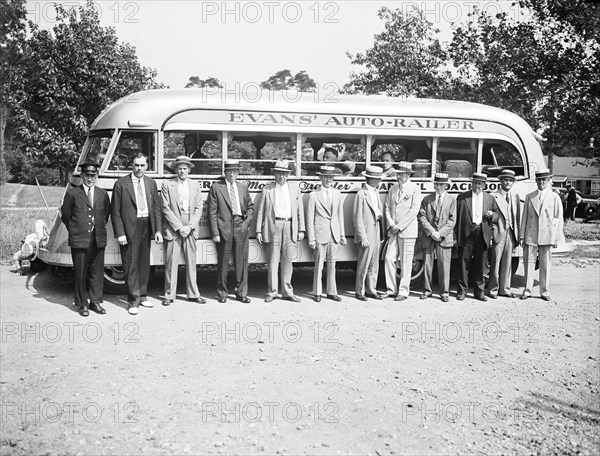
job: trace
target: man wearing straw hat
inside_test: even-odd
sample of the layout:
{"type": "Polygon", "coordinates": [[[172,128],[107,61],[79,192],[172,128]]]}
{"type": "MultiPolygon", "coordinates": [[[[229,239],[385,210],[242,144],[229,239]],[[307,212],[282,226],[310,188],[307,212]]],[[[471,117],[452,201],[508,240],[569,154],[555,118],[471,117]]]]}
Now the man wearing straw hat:
{"type": "Polygon", "coordinates": [[[382,226],[384,222],[384,208],[379,196],[378,188],[383,176],[383,168],[376,166],[369,166],[361,174],[367,179],[356,195],[353,213],[353,218],[355,233],[355,241],[358,251],[355,290],[355,298],[361,301],[366,301],[369,297],[380,301],[383,297],[377,293],[376,289],[379,267],[380,246],[382,226]]]}
{"type": "Polygon", "coordinates": [[[398,301],[403,301],[408,298],[412,273],[412,264],[418,231],[418,223],[417,216],[419,212],[422,197],[419,187],[409,179],[412,172],[411,162],[400,162],[395,172],[398,182],[391,187],[386,198],[385,211],[387,225],[388,243],[385,258],[385,269],[387,296],[393,296],[398,301]],[[397,272],[398,265],[401,269],[401,276],[398,285],[397,272]]]}
{"type": "Polygon", "coordinates": [[[198,183],[188,178],[189,172],[194,166],[189,157],[185,156],[177,156],[173,165],[178,177],[174,180],[164,181],[161,190],[162,197],[163,231],[163,237],[166,243],[165,251],[165,296],[162,302],[164,306],[170,305],[176,297],[179,255],[183,252],[186,269],[186,291],[188,301],[204,304],[206,300],[200,296],[197,283],[196,260],[196,240],[202,209],[202,197],[200,187],[198,183]]]}
{"type": "Polygon", "coordinates": [[[552,191],[550,181],[552,176],[548,168],[536,172],[536,182],[538,189],[526,196],[523,213],[520,243],[523,247],[523,255],[526,285],[521,298],[523,300],[528,299],[532,294],[536,256],[539,256],[539,282],[541,298],[546,301],[550,301],[549,289],[551,258],[551,251],[552,247],[556,248],[558,241],[562,236],[562,226],[563,208],[559,196],[552,191]]]}
{"type": "Polygon", "coordinates": [[[493,225],[493,244],[489,257],[490,269],[489,296],[495,300],[498,295],[512,298],[516,296],[511,292],[512,269],[512,253],[519,240],[521,219],[519,196],[511,190],[515,180],[515,171],[505,169],[498,177],[500,181],[500,186],[498,190],[492,193],[499,208],[499,215],[497,223],[493,225]]]}
{"type": "Polygon", "coordinates": [[[486,251],[491,246],[492,236],[492,224],[498,220],[498,208],[494,197],[483,190],[487,180],[486,175],[479,173],[472,173],[472,189],[462,193],[456,199],[457,217],[455,227],[455,235],[457,240],[459,265],[457,291],[457,300],[465,300],[469,284],[469,276],[475,281],[474,297],[481,301],[486,301],[484,273],[486,251]]]}
{"type": "Polygon", "coordinates": [[[228,295],[227,280],[230,259],[233,251],[234,258],[235,288],[236,300],[245,303],[251,302],[247,296],[248,286],[249,229],[254,213],[254,204],[246,184],[237,182],[240,166],[238,160],[226,160],[224,164],[224,178],[214,183],[209,191],[208,202],[209,225],[212,238],[217,247],[217,284],[218,302],[225,303],[228,295]]]}
{"type": "Polygon", "coordinates": [[[326,294],[327,298],[336,301],[342,301],[337,292],[336,279],[336,256],[340,246],[346,244],[344,226],[343,207],[339,190],[332,187],[336,172],[336,168],[332,166],[321,166],[318,173],[321,181],[321,187],[310,193],[307,207],[306,224],[309,247],[315,251],[315,262],[312,293],[315,302],[321,302],[322,284],[322,272],[325,261],[327,262],[327,273],[326,294]]]}
{"type": "Polygon", "coordinates": [[[423,198],[418,217],[422,229],[420,233],[421,237],[421,244],[424,250],[424,289],[421,299],[426,299],[432,295],[432,282],[434,255],[437,259],[438,282],[440,290],[440,294],[442,302],[449,302],[449,292],[452,250],[454,243],[454,228],[456,221],[456,198],[446,192],[450,182],[446,173],[436,173],[434,177],[434,185],[435,193],[430,194],[423,198]]]}
{"type": "Polygon", "coordinates": [[[300,302],[299,298],[295,296],[291,282],[293,270],[293,260],[300,257],[300,246],[298,242],[304,239],[305,227],[304,208],[301,193],[297,185],[287,181],[290,171],[290,163],[286,160],[279,159],[272,169],[276,181],[265,186],[262,191],[259,208],[257,212],[256,237],[259,244],[267,244],[268,250],[268,292],[264,302],[272,302],[278,294],[278,269],[281,265],[281,286],[283,299],[295,302],[300,302]]]}

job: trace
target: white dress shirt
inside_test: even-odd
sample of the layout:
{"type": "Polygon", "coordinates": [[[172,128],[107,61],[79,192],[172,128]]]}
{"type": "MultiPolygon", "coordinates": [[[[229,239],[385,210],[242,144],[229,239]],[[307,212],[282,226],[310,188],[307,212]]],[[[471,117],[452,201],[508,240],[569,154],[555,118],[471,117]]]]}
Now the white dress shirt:
{"type": "Polygon", "coordinates": [[[232,189],[235,194],[236,198],[236,207],[232,207],[233,215],[242,215],[242,213],[240,203],[240,198],[238,190],[237,185],[232,184],[226,180],[228,195],[231,195],[232,191],[232,189]]]}
{"type": "Polygon", "coordinates": [[[472,208],[473,212],[472,214],[473,220],[472,220],[474,224],[478,225],[482,223],[483,213],[483,191],[478,194],[472,192],[472,208]]]}
{"type": "MultiPolygon", "coordinates": [[[[135,194],[135,198],[136,202],[140,201],[140,197],[145,201],[147,201],[146,196],[145,187],[144,183],[143,178],[139,179],[132,174],[131,173],[131,177],[135,194]],[[139,194],[141,186],[141,196],[139,194]]],[[[147,203],[144,211],[140,210],[139,204],[137,210],[137,217],[147,217],[149,216],[147,203]]]]}
{"type": "Polygon", "coordinates": [[[276,184],[275,189],[275,204],[274,209],[276,218],[282,218],[291,219],[292,215],[291,204],[291,199],[289,189],[287,182],[282,185],[276,184]]]}
{"type": "Polygon", "coordinates": [[[179,201],[180,207],[182,214],[186,214],[186,215],[190,213],[190,203],[189,184],[186,178],[186,181],[181,181],[177,179],[178,190],[179,194],[179,201]]]}

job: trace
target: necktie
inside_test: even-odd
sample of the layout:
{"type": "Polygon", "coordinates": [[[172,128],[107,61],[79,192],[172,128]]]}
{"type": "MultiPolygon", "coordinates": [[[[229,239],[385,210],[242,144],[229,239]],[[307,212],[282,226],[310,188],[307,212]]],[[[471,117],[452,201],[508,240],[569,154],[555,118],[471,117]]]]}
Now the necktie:
{"type": "Polygon", "coordinates": [[[145,212],[147,208],[147,206],[146,201],[144,197],[142,183],[141,184],[141,179],[138,180],[137,193],[137,201],[136,201],[138,208],[140,212],[145,212]]]}
{"type": "Polygon", "coordinates": [[[440,217],[440,215],[441,203],[442,199],[441,195],[438,195],[437,199],[436,210],[435,222],[436,226],[439,221],[440,217]]]}
{"type": "Polygon", "coordinates": [[[230,186],[229,184],[230,192],[230,198],[232,210],[233,215],[240,215],[238,214],[237,213],[237,204],[238,206],[237,200],[237,196],[233,184],[231,184],[230,186]]]}
{"type": "Polygon", "coordinates": [[[508,214],[508,220],[507,222],[508,228],[511,228],[512,224],[512,215],[510,198],[509,193],[506,193],[507,210],[508,214]]]}
{"type": "Polygon", "coordinates": [[[91,206],[93,207],[93,197],[92,188],[90,187],[88,187],[87,192],[88,199],[91,206]]]}

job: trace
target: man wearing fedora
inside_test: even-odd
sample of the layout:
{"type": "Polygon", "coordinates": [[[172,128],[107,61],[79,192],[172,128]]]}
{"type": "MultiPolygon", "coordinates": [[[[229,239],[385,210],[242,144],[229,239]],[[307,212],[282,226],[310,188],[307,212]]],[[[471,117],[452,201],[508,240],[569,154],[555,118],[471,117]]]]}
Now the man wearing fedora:
{"type": "Polygon", "coordinates": [[[380,199],[378,190],[383,174],[383,168],[376,166],[369,166],[362,173],[366,181],[356,195],[353,212],[353,218],[355,233],[355,241],[358,251],[355,290],[356,300],[366,301],[368,297],[381,300],[382,296],[377,293],[376,288],[379,266],[381,234],[384,222],[384,207],[380,199]]]}
{"type": "Polygon", "coordinates": [[[301,192],[296,184],[288,182],[288,176],[290,172],[290,163],[286,160],[279,159],[272,169],[276,181],[265,185],[262,191],[259,207],[257,212],[256,235],[259,244],[267,244],[268,252],[268,292],[264,302],[272,302],[278,294],[278,269],[281,262],[281,286],[283,299],[295,302],[300,302],[299,298],[295,296],[291,282],[293,270],[293,259],[300,256],[300,246],[298,242],[304,239],[305,227],[304,207],[301,192]]]}
{"type": "Polygon", "coordinates": [[[486,301],[484,273],[485,261],[485,253],[491,245],[492,235],[492,224],[498,220],[498,209],[495,198],[488,193],[484,191],[487,179],[486,175],[479,173],[472,173],[472,189],[462,193],[457,198],[456,206],[457,216],[455,227],[455,236],[457,241],[459,265],[457,291],[457,300],[465,300],[468,288],[470,275],[475,283],[474,294],[475,298],[481,301],[486,301]]]}
{"type": "Polygon", "coordinates": [[[498,177],[500,181],[500,188],[491,194],[495,199],[499,209],[498,220],[493,226],[493,244],[489,257],[490,269],[489,296],[495,300],[498,295],[507,297],[514,298],[511,288],[512,272],[512,251],[518,245],[521,216],[519,196],[511,190],[515,180],[515,171],[505,169],[498,177]]]}
{"type": "Polygon", "coordinates": [[[115,236],[119,243],[128,297],[129,313],[133,315],[137,314],[139,306],[148,307],[153,307],[152,303],[147,300],[147,292],[150,269],[150,250],[152,237],[157,243],[162,243],[162,226],[161,201],[155,181],[145,176],[148,164],[148,160],[146,156],[140,153],[133,157],[132,168],[132,173],[117,180],[114,186],[112,200],[112,223],[115,236]]]}
{"type": "Polygon", "coordinates": [[[85,162],[80,165],[82,176],[83,184],[70,188],[65,194],[61,209],[61,219],[68,231],[68,244],[71,249],[75,280],[75,306],[79,307],[79,314],[85,317],[89,316],[89,309],[101,315],[107,313],[101,305],[103,301],[104,253],[107,242],[107,234],[106,227],[111,211],[111,204],[107,193],[104,189],[95,186],[98,176],[99,164],[92,162],[85,162]],[[86,292],[86,281],[89,286],[89,306],[86,292]]]}
{"type": "Polygon", "coordinates": [[[322,272],[325,261],[327,264],[327,270],[326,297],[335,301],[342,301],[337,292],[336,277],[336,256],[340,246],[346,244],[344,225],[343,208],[340,191],[332,187],[336,172],[336,168],[332,166],[321,166],[318,173],[321,181],[321,187],[310,193],[307,207],[306,224],[309,247],[315,251],[315,262],[312,291],[315,302],[321,302],[322,284],[322,272]]]}
{"type": "Polygon", "coordinates": [[[209,226],[212,239],[216,244],[217,250],[217,284],[218,302],[225,303],[228,296],[227,277],[229,269],[229,264],[232,253],[234,257],[235,289],[236,300],[247,304],[251,300],[247,297],[248,289],[249,228],[254,214],[254,204],[246,184],[237,182],[240,168],[239,161],[235,160],[226,160],[224,164],[224,177],[213,184],[209,192],[208,201],[209,226]]]}
{"type": "Polygon", "coordinates": [[[432,282],[434,255],[437,259],[438,280],[442,302],[448,302],[449,296],[452,249],[454,245],[454,229],[456,221],[456,198],[447,193],[449,181],[448,174],[442,173],[436,173],[434,177],[434,185],[435,193],[425,196],[422,201],[418,217],[419,222],[422,228],[420,232],[420,239],[424,252],[424,289],[421,299],[426,299],[432,295],[432,282]]]}
{"type": "Polygon", "coordinates": [[[196,260],[196,239],[199,235],[198,231],[202,208],[202,197],[200,187],[198,183],[188,178],[189,172],[194,166],[188,156],[177,156],[173,165],[177,174],[176,179],[164,181],[161,190],[162,197],[163,231],[163,237],[166,243],[165,250],[165,296],[162,302],[164,306],[170,305],[176,297],[179,255],[183,252],[186,269],[186,284],[187,300],[203,304],[207,301],[200,296],[197,283],[196,260]]]}
{"type": "Polygon", "coordinates": [[[520,243],[523,247],[523,255],[526,285],[521,299],[528,299],[532,294],[536,256],[539,256],[539,281],[541,298],[546,301],[550,301],[549,287],[551,260],[551,249],[557,247],[558,239],[562,238],[562,226],[563,208],[559,196],[553,192],[550,183],[552,175],[547,168],[536,172],[536,182],[538,189],[526,196],[524,205],[520,236],[520,243]]]}
{"type": "Polygon", "coordinates": [[[400,162],[395,172],[398,181],[389,189],[385,204],[385,213],[387,225],[388,243],[385,258],[385,271],[387,295],[392,296],[398,301],[403,301],[408,298],[412,273],[412,264],[418,231],[418,215],[422,198],[420,188],[409,179],[412,172],[411,162],[400,162]],[[401,268],[399,285],[397,277],[397,265],[401,268]]]}

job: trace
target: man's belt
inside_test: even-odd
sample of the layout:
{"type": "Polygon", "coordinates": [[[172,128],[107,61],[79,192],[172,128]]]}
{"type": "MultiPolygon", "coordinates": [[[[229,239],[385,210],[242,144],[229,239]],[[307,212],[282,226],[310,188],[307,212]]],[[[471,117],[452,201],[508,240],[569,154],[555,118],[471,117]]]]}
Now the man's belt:
{"type": "Polygon", "coordinates": [[[289,221],[293,220],[291,218],[275,217],[275,220],[278,221],[289,221]]]}

